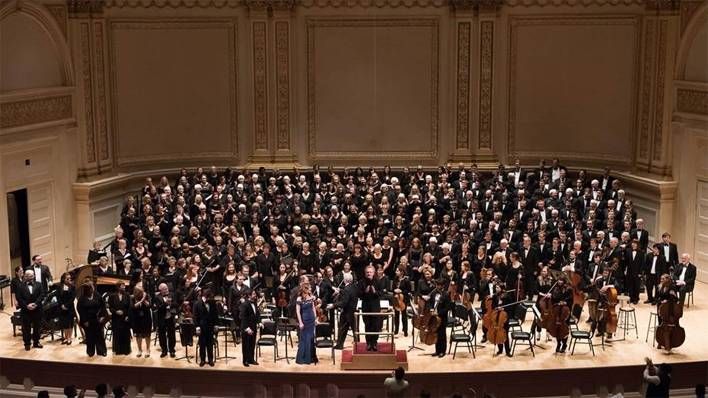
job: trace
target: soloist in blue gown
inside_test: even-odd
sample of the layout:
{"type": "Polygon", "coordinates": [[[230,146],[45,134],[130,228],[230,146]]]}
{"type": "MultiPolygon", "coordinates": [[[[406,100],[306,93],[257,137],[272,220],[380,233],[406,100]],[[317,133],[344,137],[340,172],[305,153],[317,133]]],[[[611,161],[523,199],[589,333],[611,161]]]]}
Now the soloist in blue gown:
{"type": "Polygon", "coordinates": [[[304,328],[300,330],[300,335],[296,360],[296,364],[309,364],[317,362],[314,343],[315,337],[315,322],[316,320],[314,308],[314,299],[300,301],[297,305],[300,305],[300,313],[304,327],[304,328]]]}

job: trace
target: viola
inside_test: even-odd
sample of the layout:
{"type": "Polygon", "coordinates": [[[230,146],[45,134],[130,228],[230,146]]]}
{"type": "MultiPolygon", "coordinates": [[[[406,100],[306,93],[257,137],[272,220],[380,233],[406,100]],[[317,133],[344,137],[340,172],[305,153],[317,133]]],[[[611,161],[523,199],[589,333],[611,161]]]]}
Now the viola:
{"type": "Polygon", "coordinates": [[[405,299],[403,293],[395,293],[393,299],[393,306],[395,310],[401,312],[406,310],[406,306],[405,299]]]}
{"type": "Polygon", "coordinates": [[[328,318],[327,313],[322,307],[322,301],[321,299],[317,299],[315,303],[315,307],[316,313],[317,322],[322,323],[328,323],[328,318]]]}

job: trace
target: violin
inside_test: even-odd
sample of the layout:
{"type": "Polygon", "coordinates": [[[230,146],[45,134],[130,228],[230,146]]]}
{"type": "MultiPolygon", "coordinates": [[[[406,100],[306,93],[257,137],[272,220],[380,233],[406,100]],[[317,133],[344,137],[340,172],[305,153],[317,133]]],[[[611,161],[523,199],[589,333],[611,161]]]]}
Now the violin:
{"type": "Polygon", "coordinates": [[[318,324],[319,323],[328,323],[328,318],[327,313],[322,307],[322,300],[318,298],[315,303],[316,316],[318,324]]]}
{"type": "Polygon", "coordinates": [[[685,340],[685,330],[679,325],[679,321],[683,314],[683,305],[679,302],[675,300],[671,300],[660,304],[657,311],[661,322],[659,326],[656,330],[656,340],[659,348],[663,348],[669,351],[673,348],[681,346],[685,340]]]}
{"type": "MultiPolygon", "coordinates": [[[[400,312],[405,311],[407,306],[406,307],[405,298],[403,293],[402,291],[399,293],[394,293],[393,298],[393,306],[395,310],[400,312]]],[[[398,289],[401,291],[400,286],[403,281],[403,279],[402,279],[398,281],[398,289]]]]}

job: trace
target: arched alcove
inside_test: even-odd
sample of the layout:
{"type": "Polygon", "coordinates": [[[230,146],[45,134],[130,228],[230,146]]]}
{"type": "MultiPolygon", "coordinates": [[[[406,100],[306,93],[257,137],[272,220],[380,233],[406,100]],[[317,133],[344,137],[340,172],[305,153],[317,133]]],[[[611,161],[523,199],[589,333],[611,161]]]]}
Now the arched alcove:
{"type": "Polygon", "coordinates": [[[5,93],[11,91],[62,86],[73,86],[74,78],[70,51],[65,38],[54,18],[44,6],[30,1],[11,0],[0,5],[0,93],[5,93]]]}
{"type": "Polygon", "coordinates": [[[60,58],[49,36],[45,33],[40,25],[28,15],[20,12],[10,14],[0,22],[0,92],[7,92],[16,90],[60,86],[64,85],[60,58]]]}

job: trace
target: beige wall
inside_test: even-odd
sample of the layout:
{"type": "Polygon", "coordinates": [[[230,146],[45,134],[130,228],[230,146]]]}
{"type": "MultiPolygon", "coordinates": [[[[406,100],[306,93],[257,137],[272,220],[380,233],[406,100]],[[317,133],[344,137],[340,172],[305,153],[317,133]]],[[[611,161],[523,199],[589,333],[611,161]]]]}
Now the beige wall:
{"type": "MultiPolygon", "coordinates": [[[[684,218],[696,213],[696,184],[701,175],[698,150],[704,129],[706,6],[704,1],[686,1],[677,9],[655,9],[643,1],[586,1],[504,0],[502,6],[465,8],[465,1],[452,6],[439,0],[354,2],[308,0],[293,6],[287,2],[201,2],[199,7],[182,2],[108,0],[103,8],[89,2],[69,11],[64,1],[12,1],[0,5],[0,52],[23,55],[2,57],[0,105],[3,109],[0,137],[4,152],[56,160],[42,177],[53,188],[43,190],[55,203],[53,229],[66,223],[57,216],[68,204],[77,228],[72,238],[55,238],[54,253],[83,253],[92,239],[109,235],[124,192],[136,182],[130,173],[215,164],[222,166],[296,165],[436,165],[449,162],[477,162],[487,167],[519,156],[526,165],[555,155],[571,166],[598,168],[608,164],[621,171],[635,191],[639,210],[656,229],[673,229],[671,213],[684,218]],[[34,154],[35,145],[51,152],[34,154]],[[72,189],[61,181],[75,182],[72,189]]],[[[695,230],[678,234],[679,243],[693,253],[695,230]]],[[[19,173],[13,186],[30,185],[41,177],[19,173]]],[[[23,163],[11,159],[2,164],[3,172],[15,174],[23,163]]]]}

